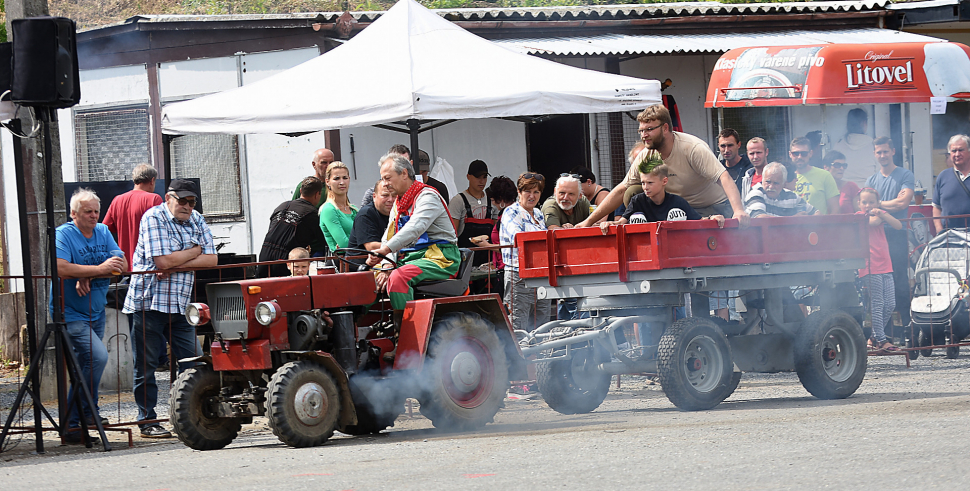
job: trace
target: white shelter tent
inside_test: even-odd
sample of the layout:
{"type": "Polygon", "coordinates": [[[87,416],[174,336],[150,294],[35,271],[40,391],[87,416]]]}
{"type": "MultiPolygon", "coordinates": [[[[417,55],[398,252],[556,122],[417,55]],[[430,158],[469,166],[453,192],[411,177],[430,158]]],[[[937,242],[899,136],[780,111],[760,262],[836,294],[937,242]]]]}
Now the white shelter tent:
{"type": "Polygon", "coordinates": [[[417,121],[630,111],[661,102],[660,84],[654,80],[645,80],[572,67],[512,51],[462,29],[412,0],[401,0],[374,23],[346,43],[314,59],[253,84],[163,107],[162,128],[165,134],[230,133],[234,134],[299,133],[409,121],[412,137],[416,139],[417,121]]]}

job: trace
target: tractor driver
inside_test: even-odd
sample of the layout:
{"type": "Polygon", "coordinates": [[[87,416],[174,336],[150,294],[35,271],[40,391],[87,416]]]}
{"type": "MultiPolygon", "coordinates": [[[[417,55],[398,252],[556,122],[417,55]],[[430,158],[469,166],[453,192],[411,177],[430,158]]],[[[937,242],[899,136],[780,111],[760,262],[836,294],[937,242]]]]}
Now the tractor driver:
{"type": "MultiPolygon", "coordinates": [[[[387,290],[394,313],[395,328],[399,328],[406,303],[413,299],[413,286],[422,281],[447,279],[456,276],[460,265],[461,254],[457,245],[456,231],[445,201],[434,187],[416,181],[414,169],[406,157],[398,154],[386,154],[379,161],[381,178],[395,193],[397,197],[389,215],[390,219],[379,248],[373,252],[395,258],[402,265],[391,271],[378,273],[376,279],[378,288],[387,290]]],[[[369,266],[376,266],[382,259],[372,255],[366,260],[369,266]]]]}

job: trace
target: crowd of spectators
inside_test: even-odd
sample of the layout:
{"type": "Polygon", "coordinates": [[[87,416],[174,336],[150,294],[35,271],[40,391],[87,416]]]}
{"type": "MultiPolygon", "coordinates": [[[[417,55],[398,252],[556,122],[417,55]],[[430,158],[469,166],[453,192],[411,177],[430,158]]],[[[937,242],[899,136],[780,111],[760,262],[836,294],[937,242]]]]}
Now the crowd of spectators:
{"type": "MultiPolygon", "coordinates": [[[[815,133],[790,141],[787,162],[771,161],[767,140],[757,135],[742,136],[730,127],[716,137],[720,160],[706,143],[694,136],[674,130],[666,107],[655,104],[637,115],[641,142],[631,151],[629,172],[612,190],[601,186],[590,169],[578,166],[557,178],[551,196],[539,202],[547,183],[544,174],[524,171],[514,181],[506,176],[491,177],[487,163],[476,159],[467,166],[468,187],[449,199],[447,186],[429,176],[430,156],[419,149],[414,163],[409,148],[396,144],[379,161],[381,178],[367,190],[360,209],[349,202],[350,172],[327,148],[315,151],[311,163],[314,173],[298,183],[292,199],[275,208],[258,258],[262,262],[286,259],[290,262],[259,266],[258,276],[308,275],[311,259],[345,247],[377,253],[357,262],[376,267],[390,258],[398,267],[376,273],[378,287],[389,294],[395,328],[399,328],[405,303],[414,298],[414,288],[421,281],[454,278],[463,259],[459,247],[502,245],[502,249],[473,256],[475,266],[487,263],[507,306],[513,329],[529,332],[550,319],[556,310],[520,278],[516,234],[524,232],[596,226],[604,233],[627,223],[710,219],[723,227],[726,219],[735,218],[742,229],[761,217],[860,213],[869,217],[871,258],[859,273],[868,291],[873,330],[870,347],[883,350],[896,350],[886,332],[894,310],[908,323],[908,240],[902,223],[914,194],[914,173],[896,165],[894,144],[888,137],[868,138],[866,111],[850,110],[846,135],[825,155],[815,133]]],[[[101,340],[105,323],[105,298],[110,274],[215,266],[216,258],[212,235],[196,205],[201,195],[195,182],[174,178],[162,197],[154,193],[157,171],[142,164],[133,173],[134,190],[116,197],[99,225],[100,198],[85,188],[71,196],[71,221],[57,229],[59,271],[66,279],[62,307],[74,348],[97,399],[97,386],[108,355],[101,340]]],[[[136,401],[142,437],[168,437],[172,434],[154,422],[157,390],[152,372],[166,360],[167,345],[176,360],[201,354],[194,330],[182,316],[194,284],[194,272],[132,274],[123,307],[132,327],[136,401]]],[[[947,144],[950,166],[937,177],[932,203],[934,217],[970,214],[970,137],[956,134],[947,144]]],[[[710,292],[710,309],[726,320],[732,319],[736,292],[710,292]]],[[[96,408],[84,406],[70,415],[67,441],[80,442],[79,418],[101,418],[96,408]]],[[[578,318],[577,299],[565,299],[556,315],[562,319],[578,318]]],[[[937,220],[936,228],[967,226],[966,219],[937,220]]],[[[180,373],[190,364],[178,363],[180,373]]]]}

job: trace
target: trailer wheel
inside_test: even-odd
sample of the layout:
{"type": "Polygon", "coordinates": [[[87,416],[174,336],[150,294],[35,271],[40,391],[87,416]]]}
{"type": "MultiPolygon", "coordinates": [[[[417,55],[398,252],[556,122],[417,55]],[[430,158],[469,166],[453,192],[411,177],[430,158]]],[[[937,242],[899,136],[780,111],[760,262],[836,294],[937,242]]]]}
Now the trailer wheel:
{"type": "Polygon", "coordinates": [[[537,366],[537,383],[543,398],[549,407],[562,414],[577,414],[591,412],[601,405],[608,393],[612,377],[610,374],[596,370],[597,364],[610,361],[610,355],[603,350],[589,347],[576,350],[570,359],[542,363],[537,366]]]}
{"type": "Polygon", "coordinates": [[[209,399],[220,395],[220,377],[208,364],[200,367],[187,369],[176,380],[171,388],[172,400],[170,407],[170,420],[179,439],[189,447],[198,450],[211,450],[220,449],[231,443],[238,434],[242,424],[238,418],[220,418],[209,405],[209,399]]]}
{"type": "Polygon", "coordinates": [[[453,313],[444,316],[434,323],[424,370],[427,375],[428,386],[418,396],[422,414],[430,419],[434,427],[450,429],[471,429],[483,426],[492,420],[502,404],[509,385],[508,367],[504,348],[492,324],[475,313],[453,313]]]}
{"type": "Polygon", "coordinates": [[[846,398],[855,392],[863,381],[867,367],[867,357],[864,334],[855,319],[846,313],[839,310],[822,310],[812,314],[808,317],[796,336],[794,347],[794,359],[797,374],[804,388],[817,398],[824,399],[835,399],[846,398]]]}
{"type": "Polygon", "coordinates": [[[713,320],[703,317],[695,317],[678,320],[667,329],[661,338],[658,350],[658,368],[661,385],[668,399],[678,408],[691,411],[711,409],[730,396],[737,385],[734,382],[732,354],[730,346],[724,334],[713,320]]]}
{"type": "Polygon", "coordinates": [[[297,361],[285,364],[274,373],[268,385],[268,420],[274,434],[284,443],[290,446],[301,448],[321,445],[332,435],[337,422],[340,406],[340,396],[336,385],[328,371],[320,365],[306,361],[297,361]]]}

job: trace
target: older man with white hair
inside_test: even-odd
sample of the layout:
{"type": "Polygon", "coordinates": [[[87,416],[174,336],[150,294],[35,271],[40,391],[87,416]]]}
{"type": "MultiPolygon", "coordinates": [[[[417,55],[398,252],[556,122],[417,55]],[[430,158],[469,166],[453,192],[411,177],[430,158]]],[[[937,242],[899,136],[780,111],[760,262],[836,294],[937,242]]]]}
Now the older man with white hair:
{"type": "Polygon", "coordinates": [[[788,178],[788,172],[784,165],[777,162],[773,162],[764,167],[761,182],[754,185],[745,198],[745,211],[753,218],[768,216],[789,216],[818,214],[820,210],[817,210],[794,192],[784,188],[788,178]]]}
{"type": "MultiPolygon", "coordinates": [[[[77,190],[70,199],[71,221],[56,228],[57,267],[59,275],[64,278],[62,295],[67,334],[80,365],[82,376],[87,383],[93,399],[97,403],[100,380],[108,360],[108,353],[101,339],[104,334],[106,297],[111,275],[127,271],[127,261],[106,225],[98,223],[100,212],[100,199],[93,191],[83,188],[77,190]]],[[[82,436],[79,430],[80,418],[75,406],[71,405],[65,442],[70,443],[81,443],[82,436]]],[[[97,408],[89,407],[86,400],[81,398],[86,425],[92,425],[95,418],[100,418],[97,408]]],[[[51,298],[50,310],[61,306],[61,299],[51,298]]],[[[73,400],[76,388],[73,384],[67,400],[73,400]]]]}
{"type": "Polygon", "coordinates": [[[580,175],[563,173],[557,181],[554,192],[543,204],[541,208],[547,228],[551,230],[562,228],[572,228],[590,216],[590,204],[581,189],[580,175]]]}
{"type": "Polygon", "coordinates": [[[939,219],[938,217],[970,214],[970,190],[968,190],[967,178],[970,177],[970,137],[964,134],[958,134],[951,137],[947,145],[948,155],[954,167],[940,171],[936,181],[933,202],[933,213],[937,231],[943,231],[944,225],[948,228],[967,228],[970,224],[967,219],[939,219]]]}

